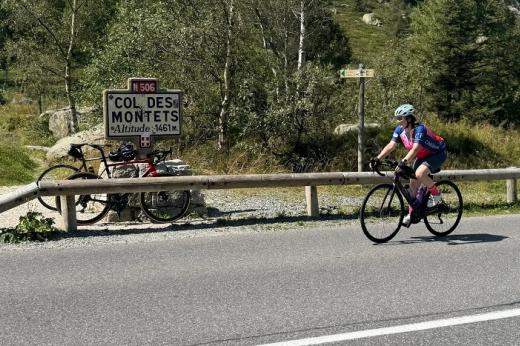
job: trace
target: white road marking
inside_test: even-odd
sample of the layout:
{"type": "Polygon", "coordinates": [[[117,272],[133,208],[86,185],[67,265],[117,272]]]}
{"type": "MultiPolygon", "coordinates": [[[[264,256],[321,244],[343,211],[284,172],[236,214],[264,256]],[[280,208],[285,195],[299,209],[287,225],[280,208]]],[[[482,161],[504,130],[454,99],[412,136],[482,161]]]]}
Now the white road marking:
{"type": "Polygon", "coordinates": [[[316,345],[334,342],[372,337],[377,336],[395,334],[432,329],[459,325],[508,318],[520,316],[520,309],[507,310],[459,317],[436,320],[404,325],[360,331],[331,335],[295,340],[274,343],[261,345],[262,346],[297,346],[316,345]]]}

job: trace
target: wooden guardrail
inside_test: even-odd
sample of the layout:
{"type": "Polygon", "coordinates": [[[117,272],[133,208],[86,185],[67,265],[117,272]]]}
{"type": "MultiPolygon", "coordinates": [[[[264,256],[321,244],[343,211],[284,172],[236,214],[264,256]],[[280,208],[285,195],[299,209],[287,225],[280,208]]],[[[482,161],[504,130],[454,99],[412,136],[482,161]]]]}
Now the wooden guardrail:
{"type": "Polygon", "coordinates": [[[16,190],[10,193],[0,196],[0,213],[30,201],[31,200],[37,198],[39,194],[39,189],[36,183],[31,183],[16,190]]]}
{"type": "MultiPolygon", "coordinates": [[[[77,229],[74,202],[74,196],[89,193],[118,193],[172,190],[256,188],[305,186],[308,216],[318,216],[319,210],[316,185],[360,185],[380,183],[388,181],[389,177],[382,177],[370,172],[333,172],[331,173],[270,174],[248,175],[183,176],[143,178],[138,179],[128,178],[89,180],[66,180],[41,182],[37,188],[34,183],[0,198],[0,213],[11,208],[24,203],[38,196],[60,196],[62,208],[62,228],[72,231],[77,229]]],[[[446,179],[456,181],[507,180],[506,198],[508,202],[515,202],[517,198],[516,181],[520,176],[520,168],[507,168],[505,169],[449,170],[443,171],[435,175],[434,180],[446,179]]]]}

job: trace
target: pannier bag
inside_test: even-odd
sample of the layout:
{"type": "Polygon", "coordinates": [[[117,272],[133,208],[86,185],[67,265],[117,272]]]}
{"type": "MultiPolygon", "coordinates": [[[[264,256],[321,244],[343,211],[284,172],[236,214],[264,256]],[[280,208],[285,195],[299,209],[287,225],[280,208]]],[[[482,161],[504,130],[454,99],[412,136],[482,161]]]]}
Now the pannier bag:
{"type": "Polygon", "coordinates": [[[75,146],[76,145],[71,145],[69,151],[68,150],[68,155],[69,155],[76,159],[79,159],[83,157],[83,153],[82,152],[81,147],[75,146]]]}

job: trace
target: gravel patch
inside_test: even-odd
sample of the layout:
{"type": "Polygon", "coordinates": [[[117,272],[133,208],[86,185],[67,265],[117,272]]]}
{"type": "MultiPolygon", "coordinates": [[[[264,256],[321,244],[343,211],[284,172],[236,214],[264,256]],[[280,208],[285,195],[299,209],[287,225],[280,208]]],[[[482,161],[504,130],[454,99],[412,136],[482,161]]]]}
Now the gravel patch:
{"type": "MultiPolygon", "coordinates": [[[[80,226],[77,231],[60,240],[44,243],[0,244],[2,250],[18,250],[38,248],[79,247],[114,243],[124,243],[158,241],[178,238],[220,235],[231,232],[263,232],[333,226],[357,222],[352,211],[361,204],[362,198],[343,196],[334,196],[323,193],[319,194],[320,218],[307,217],[305,197],[302,188],[288,193],[285,189],[281,194],[277,189],[203,190],[208,211],[207,215],[190,215],[173,224],[161,224],[130,222],[98,223],[94,225],[80,226]]],[[[1,227],[13,227],[18,224],[20,216],[26,215],[28,211],[40,212],[46,217],[54,218],[58,223],[60,215],[41,206],[37,199],[0,214],[1,227]]],[[[5,194],[20,187],[0,187],[0,194],[5,194]]]]}

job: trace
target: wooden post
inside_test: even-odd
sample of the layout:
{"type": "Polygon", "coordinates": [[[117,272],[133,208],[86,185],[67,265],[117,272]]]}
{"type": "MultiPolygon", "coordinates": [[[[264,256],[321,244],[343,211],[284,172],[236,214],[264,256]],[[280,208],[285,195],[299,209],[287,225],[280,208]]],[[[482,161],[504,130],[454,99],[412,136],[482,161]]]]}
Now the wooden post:
{"type": "Polygon", "coordinates": [[[507,179],[507,184],[506,182],[507,190],[507,203],[516,203],[517,201],[517,186],[516,179],[507,179]]]}
{"type": "Polygon", "coordinates": [[[305,186],[305,190],[307,206],[307,215],[313,217],[318,217],[319,215],[319,206],[317,194],[317,187],[315,186],[305,186]]]}
{"type": "Polygon", "coordinates": [[[60,228],[68,232],[73,232],[77,231],[77,223],[75,205],[75,199],[74,195],[63,195],[59,196],[60,202],[60,212],[62,217],[61,220],[61,225],[59,225],[60,228]]]}
{"type": "MultiPolygon", "coordinates": [[[[358,172],[363,172],[364,154],[364,116],[365,112],[364,108],[365,88],[365,78],[360,76],[359,80],[359,94],[358,117],[359,121],[358,130],[358,172]]],[[[359,67],[360,75],[361,76],[364,75],[360,72],[364,70],[364,65],[360,63],[359,67]]]]}

